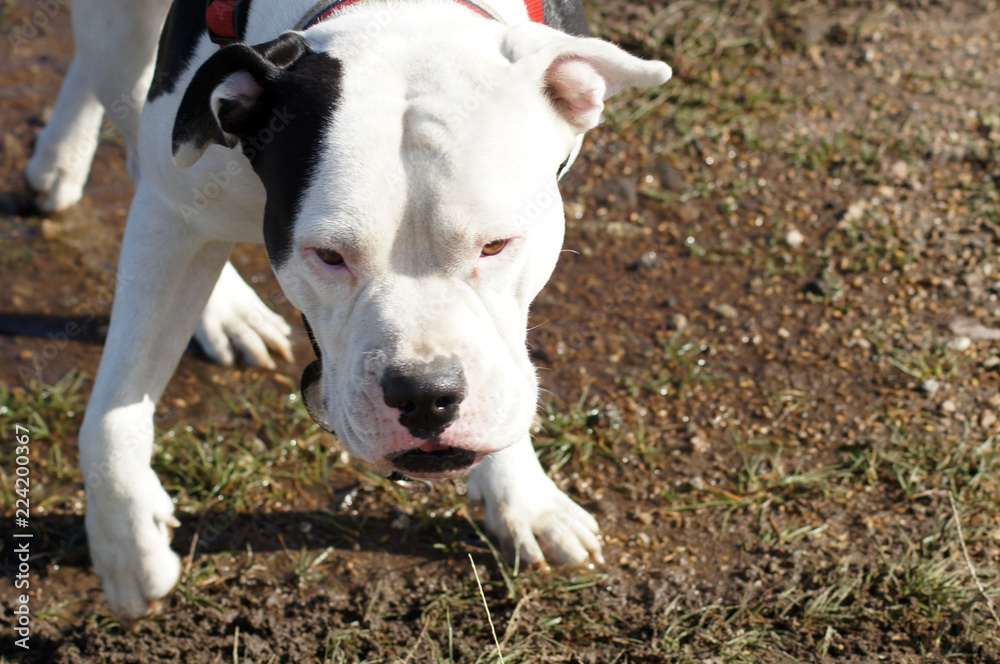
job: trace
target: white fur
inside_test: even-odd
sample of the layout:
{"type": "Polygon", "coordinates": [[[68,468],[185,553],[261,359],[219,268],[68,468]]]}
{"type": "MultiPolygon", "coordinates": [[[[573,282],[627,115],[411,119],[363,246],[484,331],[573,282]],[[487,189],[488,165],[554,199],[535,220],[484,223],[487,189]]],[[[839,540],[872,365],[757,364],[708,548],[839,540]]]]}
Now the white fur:
{"type": "MultiPolygon", "coordinates": [[[[488,21],[448,0],[416,0],[408,3],[360,3],[305,33],[314,51],[324,50],[344,63],[341,98],[329,130],[320,137],[322,156],[296,222],[291,256],[276,274],[286,294],[310,321],[323,354],[322,400],[346,449],[377,466],[387,467],[386,455],[420,445],[398,422],[398,413],[384,405],[378,379],[388,365],[446,355],[460,359],[469,388],[457,421],[445,430],[442,442],[486,456],[470,476],[470,495],[484,504],[488,529],[523,563],[601,561],[597,522],[558,489],[540,467],[527,434],[537,399],[537,382],[525,348],[528,306],[553,271],[562,241],[563,211],[556,184],[557,165],[579,148],[580,133],[594,123],[604,96],[629,84],[656,85],[670,77],[667,65],[644,62],[598,40],[572,38],[542,26],[528,25],[523,5],[515,0],[490,3],[511,25],[488,21]],[[309,247],[332,248],[344,253],[350,271],[332,269],[316,260],[309,247]],[[511,237],[501,254],[480,258],[482,245],[511,237]],[[569,113],[550,100],[551,95],[569,100],[569,113]]],[[[140,179],[122,247],[120,283],[107,343],[79,439],[88,497],[87,526],[93,560],[114,611],[135,619],[173,588],[180,569],[168,543],[173,507],[150,468],[153,410],[207,302],[222,319],[203,318],[198,332],[220,361],[231,361],[222,339],[241,339],[252,357],[266,365],[265,343],[285,354],[287,329],[252,298],[226,261],[234,241],[260,242],[264,190],[242,153],[219,146],[180,158],[181,169],[171,161],[171,132],[180,99],[196,70],[217,48],[204,38],[173,94],[158,98],[145,109],[138,137],[140,179]],[[206,206],[191,206],[208,181],[223,181],[206,206]]],[[[255,1],[246,33],[251,44],[273,39],[298,22],[314,0],[255,1]]],[[[152,43],[137,44],[115,23],[102,40],[130,50],[147,64],[128,68],[141,77],[117,81],[125,87],[147,75],[152,43]]],[[[247,90],[238,76],[220,84],[213,99],[247,90]]],[[[124,0],[104,0],[94,9],[105,14],[120,13],[124,0]]],[[[162,6],[144,17],[152,25],[162,23],[162,6]]]]}

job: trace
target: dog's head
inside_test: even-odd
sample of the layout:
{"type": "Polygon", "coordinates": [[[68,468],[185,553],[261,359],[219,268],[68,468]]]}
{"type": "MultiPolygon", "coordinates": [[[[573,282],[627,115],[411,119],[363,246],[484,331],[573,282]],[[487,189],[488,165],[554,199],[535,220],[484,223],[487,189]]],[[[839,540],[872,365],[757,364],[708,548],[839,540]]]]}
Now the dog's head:
{"type": "Polygon", "coordinates": [[[386,6],[380,14],[353,12],[303,32],[291,32],[263,45],[229,45],[204,63],[185,92],[174,127],[174,162],[191,166],[213,144],[242,148],[268,193],[263,226],[267,252],[282,288],[307,322],[318,360],[306,368],[301,389],[311,415],[326,429],[336,431],[350,452],[380,467],[429,478],[459,471],[525,437],[536,407],[537,383],[525,346],[528,306],[552,273],[562,243],[564,214],[555,180],[582,133],[598,123],[604,99],[628,85],[649,86],[666,82],[671,70],[663,63],[642,61],[601,40],[571,37],[535,23],[509,27],[479,18],[457,5],[453,19],[445,22],[386,6]]]}

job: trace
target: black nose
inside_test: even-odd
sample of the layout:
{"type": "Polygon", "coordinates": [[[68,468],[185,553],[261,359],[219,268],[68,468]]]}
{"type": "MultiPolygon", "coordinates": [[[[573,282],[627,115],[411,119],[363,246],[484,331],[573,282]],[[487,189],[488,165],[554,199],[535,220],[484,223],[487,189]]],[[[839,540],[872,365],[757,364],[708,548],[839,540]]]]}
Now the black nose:
{"type": "Polygon", "coordinates": [[[447,427],[458,418],[460,405],[466,394],[466,384],[462,368],[456,359],[439,356],[426,363],[407,363],[389,367],[384,373],[380,381],[385,404],[400,411],[399,421],[414,437],[429,440],[438,438],[447,427]]]}

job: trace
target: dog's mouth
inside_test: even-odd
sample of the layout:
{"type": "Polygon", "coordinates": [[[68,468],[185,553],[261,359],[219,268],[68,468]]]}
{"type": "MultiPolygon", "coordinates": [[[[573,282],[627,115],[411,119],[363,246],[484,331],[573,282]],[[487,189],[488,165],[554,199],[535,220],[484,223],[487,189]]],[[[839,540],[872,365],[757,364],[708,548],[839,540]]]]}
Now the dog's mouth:
{"type": "MultiPolygon", "coordinates": [[[[435,446],[431,449],[414,449],[389,455],[387,460],[397,472],[409,477],[420,478],[446,477],[466,471],[476,464],[484,456],[473,451],[450,447],[441,447],[435,446]]],[[[429,448],[432,446],[421,446],[429,448]]]]}
{"type": "MultiPolygon", "coordinates": [[[[416,448],[389,455],[386,459],[392,470],[391,478],[401,476],[419,479],[433,479],[455,476],[468,470],[484,458],[486,454],[444,445],[435,440],[428,440],[416,448]]],[[[325,430],[334,433],[332,424],[324,406],[322,396],[322,368],[321,361],[317,360],[308,365],[304,370],[301,385],[301,393],[309,415],[325,430]]]]}

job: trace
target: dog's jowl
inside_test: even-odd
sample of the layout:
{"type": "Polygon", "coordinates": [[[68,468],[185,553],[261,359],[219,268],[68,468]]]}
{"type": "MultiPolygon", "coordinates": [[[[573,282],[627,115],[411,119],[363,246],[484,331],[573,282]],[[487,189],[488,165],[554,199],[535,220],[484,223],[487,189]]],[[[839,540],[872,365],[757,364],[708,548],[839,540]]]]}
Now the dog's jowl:
{"type": "Polygon", "coordinates": [[[598,123],[605,99],[628,86],[659,86],[671,76],[667,64],[640,60],[604,41],[586,37],[582,11],[576,2],[432,0],[215,0],[178,0],[173,7],[153,0],[75,0],[74,20],[78,49],[50,126],[43,133],[27,174],[42,206],[54,210],[79,200],[87,167],[67,168],[60,152],[75,138],[95,132],[103,106],[126,138],[137,189],[127,221],[111,328],[79,439],[88,499],[86,525],[93,562],[113,610],[127,620],[141,616],[172,590],[180,574],[179,556],[169,547],[174,505],[150,467],[154,408],[193,333],[216,360],[230,363],[238,353],[263,366],[272,364],[268,349],[290,356],[289,326],[264,306],[227,262],[235,242],[263,242],[281,287],[305,319],[318,358],[303,372],[302,391],[310,413],[322,427],[336,432],[346,449],[384,472],[431,479],[469,472],[469,495],[484,505],[487,527],[508,555],[524,563],[585,564],[602,560],[597,523],[548,479],[532,450],[529,433],[539,390],[526,347],[527,309],[554,269],[565,223],[555,179],[574,157],[583,133],[598,123]]]}

